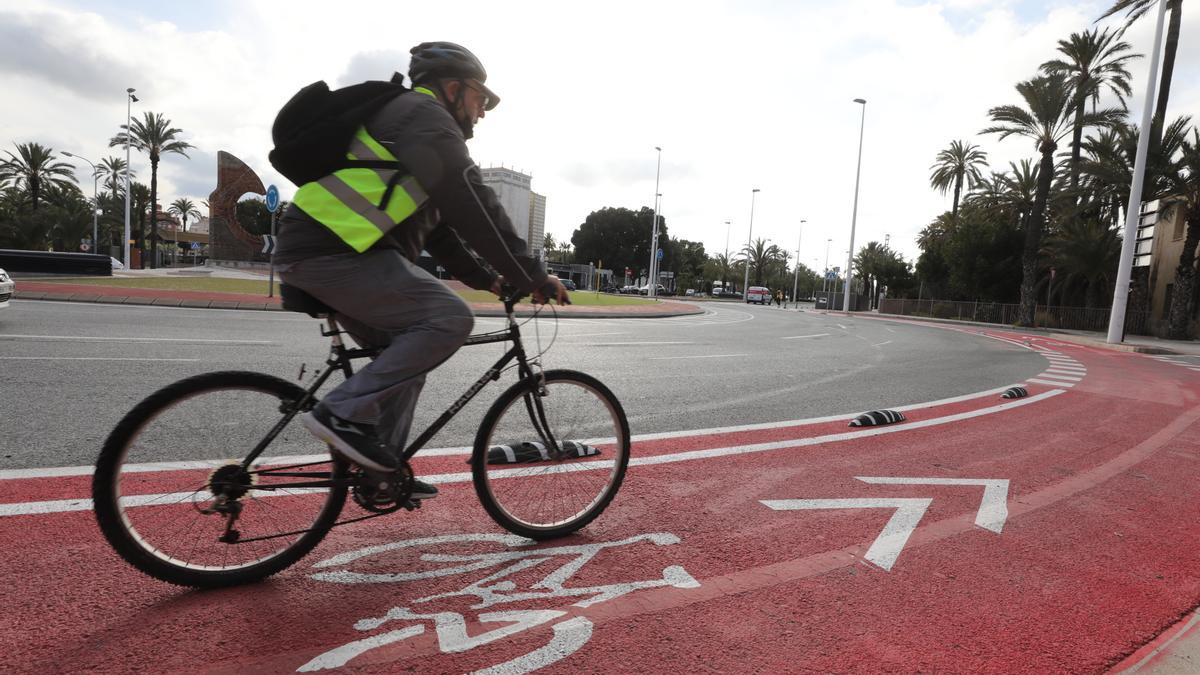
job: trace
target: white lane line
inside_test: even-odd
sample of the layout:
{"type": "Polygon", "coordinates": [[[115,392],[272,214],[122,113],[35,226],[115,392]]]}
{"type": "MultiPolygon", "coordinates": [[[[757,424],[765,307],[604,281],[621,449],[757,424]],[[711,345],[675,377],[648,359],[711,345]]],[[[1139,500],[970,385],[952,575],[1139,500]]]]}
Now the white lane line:
{"type": "Polygon", "coordinates": [[[1037,376],[1039,377],[1049,379],[1061,380],[1071,382],[1079,382],[1084,378],[1071,375],[1060,374],[1047,370],[1037,376]]]}
{"type": "MultiPolygon", "coordinates": [[[[693,437],[804,426],[848,420],[859,414],[860,410],[851,412],[812,418],[742,425],[672,431],[633,435],[630,442],[637,443],[648,441],[693,437]]],[[[0,480],[77,476],[92,475],[94,466],[83,466],[0,470],[0,480]]],[[[146,472],[176,470],[211,469],[232,460],[227,459],[203,461],[173,461],[131,464],[125,467],[125,472],[146,472]]],[[[1008,389],[1011,385],[948,398],[900,406],[894,405],[879,405],[881,409],[899,410],[903,412],[959,403],[999,394],[1008,389]]],[[[328,458],[328,454],[263,457],[261,461],[275,465],[321,461],[328,458]]],[[[472,452],[470,447],[421,448],[417,457],[466,455],[472,452]]],[[[613,443],[614,438],[593,439],[595,444],[613,443]]]]}
{"type": "Polygon", "coordinates": [[[1059,387],[1073,387],[1074,384],[1056,381],[1052,381],[1035,378],[1031,378],[1026,381],[1032,383],[1042,384],[1059,387]]]}
{"type": "Polygon", "coordinates": [[[714,358],[736,357],[749,356],[749,354],[739,353],[741,354],[727,354],[705,355],[689,356],[667,357],[652,357],[647,360],[670,360],[691,359],[714,358]]]}
{"type": "MultiPolygon", "coordinates": [[[[1043,401],[1066,391],[1055,389],[1034,396],[976,410],[889,427],[876,427],[822,436],[684,452],[645,457],[634,457],[629,460],[629,466],[646,466],[755,453],[790,448],[798,448],[882,435],[947,424],[1010,410],[1043,401]]],[[[35,502],[0,504],[0,517],[90,510],[92,503],[90,499],[75,499],[35,502]]],[[[123,498],[129,505],[152,504],[167,498],[188,498],[195,493],[135,495],[123,498]]],[[[470,482],[472,478],[470,471],[448,474],[423,475],[422,480],[437,484],[470,482]]],[[[611,469],[613,464],[611,460],[561,465],[556,468],[563,472],[611,469]]],[[[529,468],[493,471],[492,478],[528,476],[529,468]]],[[[260,497],[281,496],[274,492],[268,492],[260,497]]]]}
{"type": "Polygon", "coordinates": [[[824,333],[820,334],[804,335],[783,337],[779,339],[785,340],[798,339],[802,339],[822,337],[830,336],[830,334],[824,333]]]}
{"type": "Polygon", "coordinates": [[[844,330],[848,330],[845,325],[840,324],[836,324],[840,329],[844,330]]]}
{"type": "Polygon", "coordinates": [[[1051,375],[1077,376],[1081,377],[1087,374],[1087,370],[1077,369],[1069,369],[1054,366],[1044,371],[1044,374],[1051,375]]]}
{"type": "Polygon", "coordinates": [[[593,343],[589,346],[628,346],[651,345],[690,345],[696,343],[685,341],[632,341],[630,342],[605,342],[593,343]]]}
{"type": "Polygon", "coordinates": [[[889,340],[884,342],[872,345],[874,347],[880,347],[891,343],[894,341],[889,340]]]}
{"type": "Polygon", "coordinates": [[[59,336],[37,335],[0,334],[0,340],[66,341],[77,342],[113,342],[136,343],[194,343],[244,345],[274,345],[279,343],[273,341],[251,340],[232,340],[185,338],[114,337],[59,336]]]}
{"type": "Polygon", "coordinates": [[[176,358],[144,358],[122,357],[51,357],[29,356],[0,356],[0,360],[39,360],[62,361],[126,361],[149,362],[198,362],[202,359],[176,358]]]}
{"type": "Polygon", "coordinates": [[[560,336],[564,338],[587,337],[604,336],[625,335],[629,333],[621,332],[609,332],[607,333],[586,333],[570,334],[564,333],[560,336]]]}

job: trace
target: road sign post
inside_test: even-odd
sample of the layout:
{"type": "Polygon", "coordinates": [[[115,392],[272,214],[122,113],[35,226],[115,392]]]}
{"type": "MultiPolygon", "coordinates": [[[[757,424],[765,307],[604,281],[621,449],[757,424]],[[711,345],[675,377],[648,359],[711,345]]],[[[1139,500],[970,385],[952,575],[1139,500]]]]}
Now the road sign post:
{"type": "Polygon", "coordinates": [[[264,251],[270,255],[269,272],[269,286],[268,297],[273,297],[274,283],[274,266],[273,262],[276,233],[276,222],[277,212],[279,205],[279,193],[276,185],[270,185],[267,190],[266,197],[266,205],[271,215],[270,226],[270,234],[269,243],[264,247],[264,251]]]}

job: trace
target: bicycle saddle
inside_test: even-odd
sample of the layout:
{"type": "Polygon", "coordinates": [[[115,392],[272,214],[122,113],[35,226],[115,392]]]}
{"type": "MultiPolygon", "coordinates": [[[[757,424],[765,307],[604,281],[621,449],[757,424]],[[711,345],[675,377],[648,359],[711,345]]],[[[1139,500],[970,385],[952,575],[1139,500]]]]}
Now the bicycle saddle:
{"type": "Polygon", "coordinates": [[[280,283],[280,293],[283,309],[290,311],[305,313],[315,318],[322,318],[322,316],[334,313],[333,309],[313,296],[299,288],[285,283],[280,283]]]}

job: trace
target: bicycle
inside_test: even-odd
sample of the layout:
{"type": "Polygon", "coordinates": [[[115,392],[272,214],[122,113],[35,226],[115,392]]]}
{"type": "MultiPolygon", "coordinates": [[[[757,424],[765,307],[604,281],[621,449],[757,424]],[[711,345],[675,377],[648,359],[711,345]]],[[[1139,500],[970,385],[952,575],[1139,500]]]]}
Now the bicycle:
{"type": "Polygon", "coordinates": [[[307,388],[269,374],[250,371],[221,371],[184,378],[153,393],[123,417],[105,441],[92,478],[94,512],[104,537],[122,558],[147,575],[173,584],[207,588],[255,582],[289,567],[309,553],[333,527],[419,507],[421,501],[410,499],[413,477],[409,462],[484,386],[515,366],[519,378],[494,401],[482,419],[470,450],[471,479],[478,498],[490,517],[509,532],[540,541],[565,536],[587,525],[605,510],[621,485],[629,461],[630,435],[626,414],[614,393],[592,376],[573,370],[542,370],[539,355],[527,357],[514,309],[521,295],[507,289],[502,298],[507,319],[504,329],[471,335],[464,345],[512,342],[506,353],[403,450],[399,469],[391,475],[365,471],[338,456],[317,440],[294,419],[318,403],[317,391],[337,371],[350,378],[353,361],[378,355],[379,349],[346,347],[335,312],[305,292],[285,284],[281,290],[284,309],[305,313],[324,321],[320,334],[331,339],[329,355],[307,388]],[[348,496],[367,514],[338,521],[348,496]]]}

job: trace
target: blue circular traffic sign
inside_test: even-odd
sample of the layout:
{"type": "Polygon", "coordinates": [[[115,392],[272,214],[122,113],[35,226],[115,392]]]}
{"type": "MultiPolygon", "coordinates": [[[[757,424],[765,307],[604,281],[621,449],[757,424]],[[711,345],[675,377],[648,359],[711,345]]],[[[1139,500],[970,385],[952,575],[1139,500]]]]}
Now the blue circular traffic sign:
{"type": "Polygon", "coordinates": [[[660,249],[657,250],[657,260],[661,261],[663,259],[664,255],[664,250],[660,248],[660,249]]]}
{"type": "Polygon", "coordinates": [[[277,209],[279,205],[279,193],[277,187],[273,185],[270,185],[267,190],[266,195],[266,205],[270,213],[274,213],[277,209]]]}

